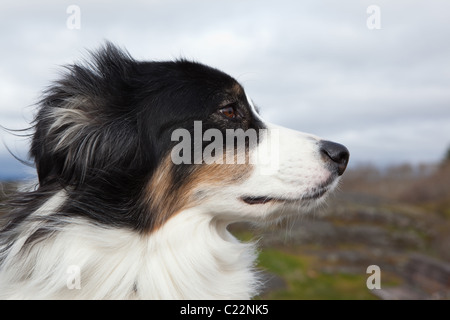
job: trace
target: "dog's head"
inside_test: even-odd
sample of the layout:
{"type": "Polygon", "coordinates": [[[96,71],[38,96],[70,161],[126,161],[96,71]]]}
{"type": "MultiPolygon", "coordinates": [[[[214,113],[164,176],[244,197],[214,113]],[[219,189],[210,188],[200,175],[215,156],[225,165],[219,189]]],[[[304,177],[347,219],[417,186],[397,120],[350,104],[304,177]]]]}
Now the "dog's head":
{"type": "Polygon", "coordinates": [[[264,121],[240,84],[227,74],[199,63],[182,60],[171,62],[140,62],[108,43],[103,49],[94,54],[92,62],[68,66],[67,73],[46,92],[35,120],[35,132],[30,153],[35,160],[41,187],[63,186],[71,197],[76,197],[77,205],[64,211],[145,231],[155,230],[171,217],[189,208],[198,208],[224,219],[262,221],[279,218],[281,214],[309,208],[322,201],[336,185],[348,162],[349,154],[344,146],[310,135],[275,126],[264,121]],[[89,204],[93,196],[105,207],[105,213],[94,213],[89,204]]]}

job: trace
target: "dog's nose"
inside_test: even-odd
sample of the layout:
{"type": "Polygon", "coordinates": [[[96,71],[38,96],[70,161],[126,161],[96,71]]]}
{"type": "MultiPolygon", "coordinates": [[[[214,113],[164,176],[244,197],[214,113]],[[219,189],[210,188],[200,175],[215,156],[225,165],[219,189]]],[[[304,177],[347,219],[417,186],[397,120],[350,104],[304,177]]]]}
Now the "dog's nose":
{"type": "Polygon", "coordinates": [[[320,151],[322,156],[324,160],[333,165],[336,169],[338,174],[341,175],[343,174],[347,166],[349,159],[350,155],[348,149],[344,146],[340,144],[329,141],[320,141],[320,151]]]}

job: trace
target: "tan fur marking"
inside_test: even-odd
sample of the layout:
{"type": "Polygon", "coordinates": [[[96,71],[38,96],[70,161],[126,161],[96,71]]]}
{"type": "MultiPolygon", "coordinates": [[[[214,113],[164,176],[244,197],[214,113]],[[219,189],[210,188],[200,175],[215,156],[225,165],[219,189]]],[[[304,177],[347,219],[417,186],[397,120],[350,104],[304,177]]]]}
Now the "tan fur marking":
{"type": "Polygon", "coordinates": [[[202,200],[195,196],[196,191],[210,187],[236,184],[246,179],[251,173],[252,167],[248,162],[245,164],[210,164],[194,165],[194,170],[190,175],[184,185],[176,187],[176,193],[172,191],[173,185],[178,183],[173,180],[172,174],[174,164],[172,163],[170,155],[164,160],[162,165],[157,169],[148,185],[146,190],[148,204],[150,208],[150,214],[156,214],[155,221],[152,229],[148,232],[153,232],[159,228],[170,218],[183,210],[196,206],[202,200]]]}
{"type": "Polygon", "coordinates": [[[234,95],[238,97],[239,96],[243,95],[244,93],[244,89],[242,87],[239,83],[236,83],[232,86],[231,91],[234,95]]]}

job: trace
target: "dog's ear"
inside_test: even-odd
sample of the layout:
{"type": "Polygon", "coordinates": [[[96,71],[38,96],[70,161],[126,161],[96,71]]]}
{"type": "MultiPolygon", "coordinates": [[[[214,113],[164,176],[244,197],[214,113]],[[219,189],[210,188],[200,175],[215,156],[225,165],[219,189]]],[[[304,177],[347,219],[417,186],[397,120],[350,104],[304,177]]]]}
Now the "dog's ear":
{"type": "Polygon", "coordinates": [[[35,159],[39,180],[41,185],[56,179],[68,183],[81,184],[87,178],[112,170],[121,170],[123,165],[135,161],[139,154],[139,138],[136,133],[136,120],[133,116],[135,112],[128,112],[133,103],[127,98],[132,96],[131,89],[128,79],[135,62],[128,54],[108,43],[97,53],[92,54],[92,62],[68,66],[66,73],[45,92],[40,104],[40,109],[34,121],[35,132],[32,141],[30,155],[35,159]]]}

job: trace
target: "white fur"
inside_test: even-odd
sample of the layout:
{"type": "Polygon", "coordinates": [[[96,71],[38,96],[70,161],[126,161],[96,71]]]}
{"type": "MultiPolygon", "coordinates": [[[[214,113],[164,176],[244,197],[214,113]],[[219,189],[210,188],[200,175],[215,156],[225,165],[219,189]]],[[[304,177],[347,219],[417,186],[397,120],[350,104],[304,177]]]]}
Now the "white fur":
{"type": "MultiPolygon", "coordinates": [[[[18,241],[10,248],[0,276],[0,298],[19,299],[207,299],[250,299],[256,292],[259,282],[253,270],[253,264],[256,256],[253,244],[240,243],[226,229],[227,223],[198,208],[178,213],[159,230],[148,236],[142,236],[134,232],[123,229],[102,228],[82,220],[73,219],[69,224],[50,238],[36,244],[24,254],[17,254],[25,241],[18,241]],[[80,289],[71,288],[67,284],[74,275],[67,272],[74,266],[80,270],[80,289]]],[[[23,237],[30,233],[25,231],[23,237]]]]}

